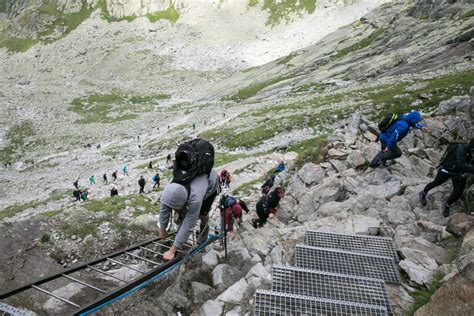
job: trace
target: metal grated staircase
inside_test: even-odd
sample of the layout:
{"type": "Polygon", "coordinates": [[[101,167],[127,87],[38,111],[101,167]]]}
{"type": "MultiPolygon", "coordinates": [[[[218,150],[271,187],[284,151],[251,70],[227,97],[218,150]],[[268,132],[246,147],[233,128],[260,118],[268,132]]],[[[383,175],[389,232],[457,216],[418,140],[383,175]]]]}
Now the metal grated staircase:
{"type": "Polygon", "coordinates": [[[390,304],[386,289],[385,283],[401,284],[397,266],[398,259],[392,238],[348,234],[328,233],[309,230],[305,234],[305,245],[297,245],[295,249],[295,267],[285,266],[273,266],[272,271],[272,291],[257,290],[254,299],[254,315],[393,315],[393,310],[390,304]]]}

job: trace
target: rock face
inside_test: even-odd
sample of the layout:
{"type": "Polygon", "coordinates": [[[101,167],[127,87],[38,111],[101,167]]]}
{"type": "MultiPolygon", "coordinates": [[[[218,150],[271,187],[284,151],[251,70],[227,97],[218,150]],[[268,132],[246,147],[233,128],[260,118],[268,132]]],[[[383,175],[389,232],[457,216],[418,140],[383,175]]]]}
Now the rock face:
{"type": "Polygon", "coordinates": [[[474,308],[474,288],[473,284],[474,278],[474,263],[472,262],[460,272],[450,279],[439,289],[435,293],[427,304],[419,309],[415,314],[417,316],[442,315],[471,315],[474,308]]]}

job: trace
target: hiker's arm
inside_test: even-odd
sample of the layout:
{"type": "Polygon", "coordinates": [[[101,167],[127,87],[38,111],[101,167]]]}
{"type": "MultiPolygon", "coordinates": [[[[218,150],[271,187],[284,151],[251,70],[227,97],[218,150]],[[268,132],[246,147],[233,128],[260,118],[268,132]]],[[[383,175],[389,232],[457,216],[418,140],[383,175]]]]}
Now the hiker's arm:
{"type": "Polygon", "coordinates": [[[197,177],[193,179],[190,185],[190,196],[187,203],[188,211],[182,222],[181,226],[178,231],[175,239],[174,244],[179,250],[182,244],[186,242],[199,217],[201,207],[207,188],[208,184],[207,175],[203,175],[197,177]]]}
{"type": "Polygon", "coordinates": [[[231,215],[232,213],[230,209],[231,208],[227,208],[226,210],[225,208],[225,225],[227,225],[227,231],[229,232],[233,232],[233,226],[231,221],[232,217],[231,215]]]}
{"type": "Polygon", "coordinates": [[[164,230],[165,232],[169,222],[170,216],[172,209],[165,205],[166,204],[161,203],[160,206],[159,218],[160,226],[160,232],[164,230]]]}
{"type": "Polygon", "coordinates": [[[456,156],[456,164],[459,170],[464,173],[474,173],[474,166],[470,163],[471,162],[466,160],[466,146],[462,145],[461,145],[457,147],[456,156]]]}

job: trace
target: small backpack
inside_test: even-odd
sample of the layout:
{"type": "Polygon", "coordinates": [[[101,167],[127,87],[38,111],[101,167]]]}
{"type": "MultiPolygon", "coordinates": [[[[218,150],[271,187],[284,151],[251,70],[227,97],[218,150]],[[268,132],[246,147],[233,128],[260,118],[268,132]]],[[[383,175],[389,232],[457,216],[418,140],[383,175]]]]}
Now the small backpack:
{"type": "Polygon", "coordinates": [[[212,170],[214,163],[214,146],[207,141],[199,138],[184,143],[180,145],[175,153],[175,162],[173,168],[173,178],[172,182],[187,185],[197,176],[204,173],[209,174],[212,170]]]}
{"type": "Polygon", "coordinates": [[[456,163],[456,154],[458,147],[461,144],[459,143],[450,143],[446,149],[442,157],[441,157],[439,165],[436,167],[438,168],[443,165],[447,163],[451,164],[454,166],[456,163]]]}
{"type": "Polygon", "coordinates": [[[400,115],[393,113],[389,114],[387,114],[378,125],[378,127],[380,132],[384,132],[398,120],[400,119],[400,115]]]}
{"type": "Polygon", "coordinates": [[[219,208],[222,210],[231,207],[236,204],[237,204],[237,201],[235,197],[226,195],[223,195],[220,200],[219,203],[219,208]]]}

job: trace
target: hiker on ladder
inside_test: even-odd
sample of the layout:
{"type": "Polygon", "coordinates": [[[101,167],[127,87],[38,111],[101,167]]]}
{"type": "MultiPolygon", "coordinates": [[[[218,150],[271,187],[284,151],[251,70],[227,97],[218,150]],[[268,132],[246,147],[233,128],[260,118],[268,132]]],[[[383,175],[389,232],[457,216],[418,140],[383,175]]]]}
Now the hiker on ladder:
{"type": "Polygon", "coordinates": [[[167,238],[167,233],[166,229],[169,223],[172,209],[176,211],[180,214],[181,219],[174,243],[171,247],[162,257],[166,260],[172,260],[176,252],[187,240],[199,217],[201,219],[200,230],[200,237],[197,243],[201,243],[207,240],[208,232],[208,214],[216,197],[220,193],[219,180],[218,174],[212,168],[214,161],[214,147],[208,142],[201,139],[194,139],[179,146],[175,154],[175,162],[173,170],[173,182],[166,186],[161,197],[159,218],[160,224],[160,238],[167,238]]]}

